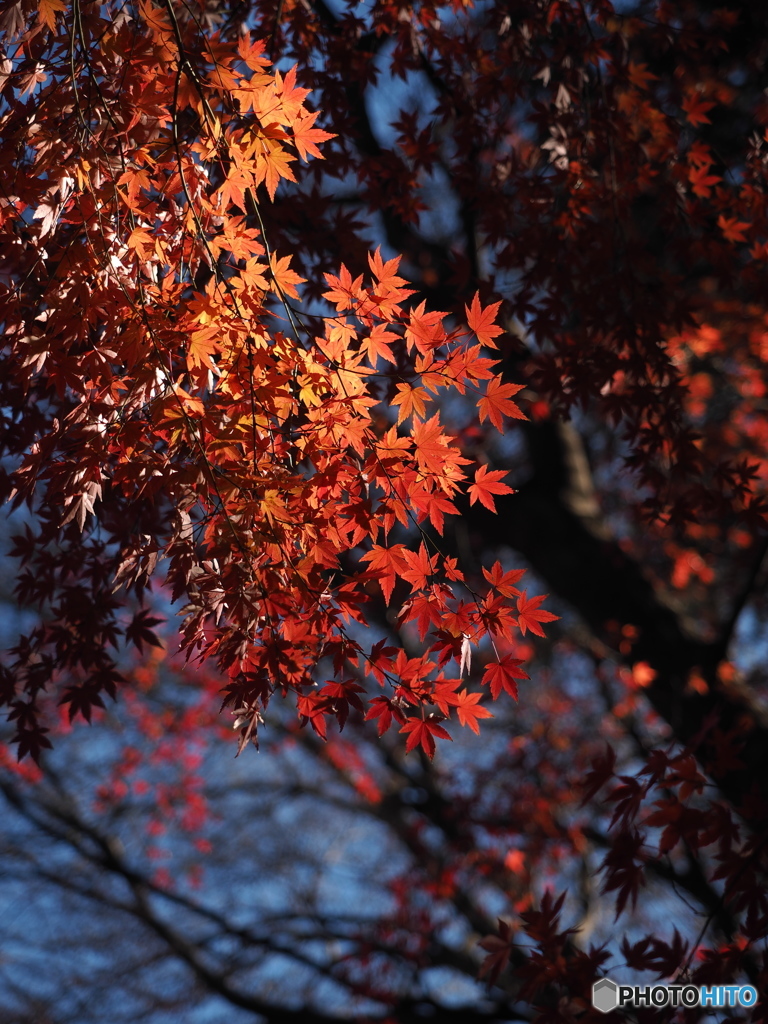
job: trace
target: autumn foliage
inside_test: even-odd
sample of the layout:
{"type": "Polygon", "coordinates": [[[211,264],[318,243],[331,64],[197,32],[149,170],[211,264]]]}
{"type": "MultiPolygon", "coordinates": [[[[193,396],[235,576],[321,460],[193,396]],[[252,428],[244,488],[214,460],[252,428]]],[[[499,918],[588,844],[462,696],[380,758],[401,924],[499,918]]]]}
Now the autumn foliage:
{"type": "MultiPolygon", "coordinates": [[[[305,105],[309,90],[296,86],[296,70],[273,72],[262,41],[202,38],[192,18],[180,24],[174,6],[141,5],[135,17],[79,11],[75,36],[57,32],[57,6],[45,7],[15,45],[35,51],[41,70],[19,78],[5,126],[9,198],[3,210],[6,251],[24,267],[31,236],[38,250],[25,277],[6,287],[2,316],[6,327],[8,383],[22,404],[35,404],[34,442],[23,433],[24,458],[13,474],[11,499],[45,507],[47,523],[20,540],[15,552],[29,565],[71,523],[65,548],[86,558],[98,548],[99,573],[111,573],[114,591],[143,592],[158,567],[173,600],[186,602],[180,647],[193,657],[213,657],[230,680],[227,697],[248,742],[274,692],[292,696],[302,720],[324,737],[331,717],[343,728],[351,708],[366,711],[364,680],[370,678],[382,688],[369,712],[383,733],[392,723],[431,756],[452,710],[472,729],[489,713],[445,666],[461,659],[461,648],[490,638],[493,651],[485,679],[506,678],[502,658],[516,635],[555,618],[495,573],[478,594],[434,542],[466,487],[468,460],[441,423],[438,400],[445,390],[471,395],[483,421],[502,431],[507,417],[525,418],[512,398],[523,385],[501,382],[484,350],[496,348],[498,302],[484,308],[476,294],[461,323],[414,303],[395,259],[370,254],[368,274],[326,274],[326,315],[296,306],[304,279],[291,268],[291,254],[272,249],[261,220],[260,204],[274,200],[281,180],[295,181],[293,162],[323,157],[318,146],[331,137],[305,105]],[[399,626],[414,623],[423,642],[431,632],[430,653],[410,658],[390,645],[359,640],[350,625],[367,625],[366,606],[377,589],[391,605],[397,578],[405,583],[394,599],[399,626]],[[425,523],[434,530],[408,545],[394,538],[425,523]],[[70,58],[75,74],[56,70],[70,58]]],[[[75,598],[46,555],[46,572],[25,575],[21,598],[60,604],[56,619],[74,634],[63,664],[54,631],[39,629],[20,656],[11,713],[22,755],[48,744],[37,714],[38,693],[63,678],[70,715],[88,713],[121,683],[105,642],[123,632],[115,623],[120,597],[97,601],[93,579],[75,598]],[[53,674],[41,687],[34,668],[49,650],[53,674]],[[87,635],[79,628],[84,599],[93,605],[87,635]]],[[[470,498],[493,510],[494,495],[512,493],[500,473],[482,465],[471,473],[470,498]]],[[[155,644],[154,619],[139,609],[125,630],[127,641],[155,644]]]]}
{"type": "MultiPolygon", "coordinates": [[[[768,334],[767,15],[750,3],[578,0],[328,3],[324,0],[147,0],[125,4],[57,0],[1,0],[0,9],[0,323],[1,493],[9,513],[15,599],[24,610],[0,674],[10,729],[0,737],[0,787],[19,823],[18,864],[39,833],[68,851],[72,891],[134,921],[158,943],[158,961],[181,964],[203,990],[271,1023],[365,1021],[596,1021],[590,986],[601,975],[755,986],[763,1001],[726,1019],[766,1020],[768,744],[765,698],[768,334]],[[348,864],[370,913],[329,910],[301,881],[307,852],[292,834],[276,855],[251,823],[273,821],[294,809],[296,832],[322,837],[335,812],[372,829],[348,864]],[[244,842],[295,895],[276,920],[257,910],[245,928],[226,887],[244,842]],[[258,744],[266,786],[247,784],[247,813],[217,777],[224,756],[258,744]],[[275,991],[268,957],[307,973],[300,1011],[275,991]],[[140,821],[147,842],[131,861],[128,821],[140,821]],[[101,728],[100,777],[81,767],[101,728]],[[223,879],[197,895],[220,858],[223,879]]],[[[706,1019],[684,1009],[636,1011],[637,1021],[706,1019]]]]}

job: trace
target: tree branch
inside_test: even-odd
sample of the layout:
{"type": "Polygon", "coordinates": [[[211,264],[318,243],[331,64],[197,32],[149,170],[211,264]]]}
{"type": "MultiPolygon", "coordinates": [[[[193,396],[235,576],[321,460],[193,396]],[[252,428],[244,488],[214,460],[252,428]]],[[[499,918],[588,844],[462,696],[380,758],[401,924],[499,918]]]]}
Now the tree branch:
{"type": "Polygon", "coordinates": [[[615,651],[611,623],[634,624],[639,635],[629,654],[614,653],[617,660],[629,665],[647,661],[658,674],[644,692],[657,713],[668,723],[678,743],[691,745],[703,766],[738,811],[754,788],[768,797],[768,717],[739,680],[726,684],[717,676],[723,644],[703,642],[696,637],[683,609],[653,587],[638,564],[611,537],[599,513],[589,469],[578,434],[571,425],[550,422],[530,426],[528,436],[533,475],[517,494],[498,500],[498,515],[489,514],[479,503],[463,510],[474,548],[509,546],[520,552],[559,596],[571,604],[600,642],[615,651]],[[724,765],[716,743],[719,734],[731,735],[743,744],[739,754],[743,768],[724,765]],[[699,693],[688,686],[692,671],[697,670],[708,684],[707,693],[699,693]]]}

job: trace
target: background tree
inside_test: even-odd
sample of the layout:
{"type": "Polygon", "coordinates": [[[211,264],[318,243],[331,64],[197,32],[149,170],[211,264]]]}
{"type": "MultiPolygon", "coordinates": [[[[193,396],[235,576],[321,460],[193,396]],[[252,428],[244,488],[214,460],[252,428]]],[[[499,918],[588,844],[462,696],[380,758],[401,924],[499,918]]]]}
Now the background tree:
{"type": "MultiPolygon", "coordinates": [[[[765,15],[748,5],[560,3],[334,6],[319,3],[96,8],[45,2],[3,7],[3,320],[7,337],[1,387],[8,488],[32,508],[13,551],[24,563],[16,594],[42,611],[13,648],[2,691],[23,752],[41,753],[60,698],[75,719],[118,690],[121,701],[92,735],[76,726],[24,781],[7,765],[9,890],[68,891],[68,908],[106,907],[87,949],[118,933],[126,951],[119,986],[133,1019],[189,1008],[189,984],[267,1020],[344,1018],[500,1020],[589,1018],[589,986],[601,970],[766,986],[764,617],[765,341],[765,15]],[[245,743],[268,706],[269,755],[230,772],[215,741],[218,679],[132,664],[119,642],[151,647],[168,595],[147,585],[163,558],[172,600],[186,594],[185,645],[218,658],[245,743]],[[534,649],[543,608],[527,598],[548,588],[563,618],[534,649]],[[196,893],[193,851],[185,832],[214,849],[196,893]],[[454,744],[440,743],[449,718],[483,734],[454,744]],[[453,384],[439,427],[424,403],[453,384]],[[332,829],[350,881],[327,867],[332,829]],[[520,594],[524,563],[542,583],[520,594]],[[195,778],[194,744],[212,744],[195,778]],[[249,864],[243,886],[232,887],[233,864],[249,864]],[[169,836],[153,850],[144,830],[169,836]],[[483,671],[466,675],[472,648],[483,671]]],[[[78,957],[86,986],[115,985],[116,960],[78,957]]],[[[39,991],[54,1019],[84,1019],[88,1010],[39,991]]]]}

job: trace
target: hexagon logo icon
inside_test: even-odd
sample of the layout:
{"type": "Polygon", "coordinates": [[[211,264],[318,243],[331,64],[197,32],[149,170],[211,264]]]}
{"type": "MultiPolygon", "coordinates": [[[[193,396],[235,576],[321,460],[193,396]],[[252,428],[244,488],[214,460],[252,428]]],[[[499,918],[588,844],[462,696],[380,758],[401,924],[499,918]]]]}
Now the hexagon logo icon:
{"type": "Polygon", "coordinates": [[[595,1008],[604,1013],[607,1013],[616,1008],[618,1004],[618,986],[606,977],[593,984],[592,1003],[595,1008]]]}

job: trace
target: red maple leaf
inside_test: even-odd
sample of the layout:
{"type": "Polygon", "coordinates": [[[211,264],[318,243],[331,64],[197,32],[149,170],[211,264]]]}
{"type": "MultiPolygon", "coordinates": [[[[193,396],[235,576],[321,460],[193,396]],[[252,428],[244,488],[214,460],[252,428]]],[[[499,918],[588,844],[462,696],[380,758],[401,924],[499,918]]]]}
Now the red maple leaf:
{"type": "Polygon", "coordinates": [[[520,596],[520,591],[514,586],[522,577],[527,570],[511,570],[505,573],[500,562],[497,560],[489,571],[484,567],[482,571],[485,578],[491,585],[496,590],[501,594],[507,597],[520,596]]]}
{"type": "Polygon", "coordinates": [[[539,623],[556,621],[560,617],[539,607],[548,595],[540,595],[527,600],[527,591],[523,591],[522,595],[517,600],[518,625],[523,636],[528,630],[543,638],[545,634],[539,623]]]}
{"type": "Polygon", "coordinates": [[[411,584],[413,590],[422,589],[427,586],[429,578],[434,570],[434,558],[430,559],[427,552],[423,541],[417,554],[406,549],[402,549],[402,558],[406,565],[400,568],[399,575],[411,584]]]}
{"type": "Polygon", "coordinates": [[[703,198],[709,197],[711,193],[711,188],[716,185],[722,180],[720,176],[709,174],[709,167],[691,167],[688,172],[689,180],[694,194],[703,198]]]}
{"type": "Polygon", "coordinates": [[[752,226],[748,222],[740,221],[735,217],[726,217],[722,214],[718,216],[717,223],[727,240],[733,242],[746,242],[745,232],[752,226]]]}
{"type": "Polygon", "coordinates": [[[518,700],[518,693],[517,680],[526,680],[530,678],[519,666],[523,663],[521,659],[514,658],[510,655],[505,655],[499,661],[487,663],[483,677],[482,682],[490,686],[492,698],[497,700],[503,688],[514,700],[518,700]]]}
{"type": "Polygon", "coordinates": [[[430,759],[434,757],[436,747],[434,737],[451,740],[451,735],[434,719],[428,718],[424,720],[416,718],[410,718],[400,730],[401,733],[409,734],[406,743],[406,752],[410,752],[420,745],[430,759]]]}
{"type": "Polygon", "coordinates": [[[481,965],[477,976],[481,978],[487,976],[489,984],[494,985],[499,976],[508,964],[513,945],[513,933],[510,925],[498,918],[499,931],[498,935],[489,935],[478,941],[478,945],[488,954],[481,965]]]}
{"type": "Polygon", "coordinates": [[[398,544],[390,547],[375,545],[367,552],[360,556],[361,561],[369,561],[371,570],[379,574],[378,579],[387,604],[390,602],[397,576],[401,571],[403,563],[403,545],[398,544]]]}
{"type": "Polygon", "coordinates": [[[710,124],[711,120],[706,113],[716,105],[713,101],[706,100],[699,94],[694,94],[686,97],[682,103],[682,108],[686,115],[686,119],[690,124],[695,126],[699,124],[710,124]]]}

